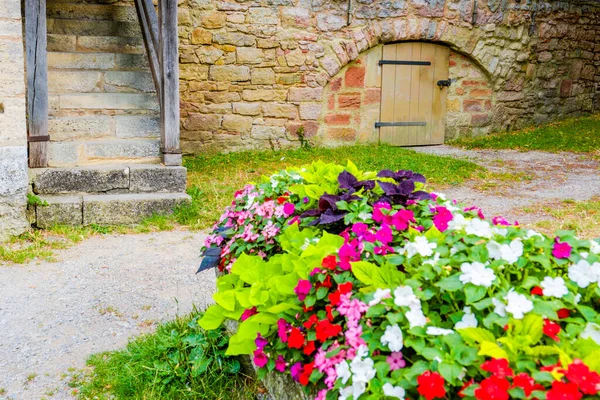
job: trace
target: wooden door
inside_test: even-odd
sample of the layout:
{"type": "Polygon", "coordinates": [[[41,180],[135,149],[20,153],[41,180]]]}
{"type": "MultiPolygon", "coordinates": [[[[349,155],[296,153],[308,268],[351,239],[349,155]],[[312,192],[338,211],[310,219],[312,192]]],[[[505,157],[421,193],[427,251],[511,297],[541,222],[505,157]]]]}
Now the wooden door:
{"type": "Polygon", "coordinates": [[[447,87],[438,85],[438,80],[449,80],[449,48],[444,46],[429,43],[411,42],[386,45],[383,50],[383,59],[379,62],[382,66],[382,93],[380,119],[378,123],[380,142],[400,146],[412,146],[419,145],[440,144],[444,143],[447,87]]]}

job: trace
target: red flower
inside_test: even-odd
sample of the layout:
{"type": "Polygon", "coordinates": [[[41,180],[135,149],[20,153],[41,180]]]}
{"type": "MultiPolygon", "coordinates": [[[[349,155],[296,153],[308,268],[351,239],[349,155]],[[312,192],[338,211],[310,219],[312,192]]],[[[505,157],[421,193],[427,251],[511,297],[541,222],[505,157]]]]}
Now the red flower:
{"type": "Polygon", "coordinates": [[[336,257],[335,255],[331,255],[326,257],[322,260],[322,267],[329,270],[335,270],[337,263],[336,257]]]}
{"type": "Polygon", "coordinates": [[[339,291],[339,289],[328,295],[329,300],[332,306],[337,306],[340,302],[340,298],[341,294],[339,291]]]}
{"type": "Polygon", "coordinates": [[[287,198],[285,197],[278,197],[277,199],[277,203],[280,205],[286,202],[287,198]]]}
{"type": "Polygon", "coordinates": [[[532,295],[543,296],[543,289],[541,287],[537,286],[536,286],[532,288],[530,292],[532,295]]]}
{"type": "Polygon", "coordinates": [[[554,381],[551,389],[547,392],[546,396],[546,400],[578,400],[582,398],[582,394],[580,393],[576,384],[572,383],[564,383],[560,381],[554,381]]]}
{"type": "Polygon", "coordinates": [[[315,346],[314,341],[309,341],[303,350],[303,353],[308,356],[309,356],[316,350],[315,346]]]}
{"type": "Polygon", "coordinates": [[[328,339],[332,337],[338,336],[342,329],[341,325],[336,325],[332,324],[329,320],[323,320],[318,322],[316,326],[316,337],[320,342],[324,342],[328,339]]]}
{"type": "Polygon", "coordinates": [[[288,344],[289,348],[292,348],[299,349],[303,347],[305,341],[305,337],[304,336],[298,328],[293,327],[290,334],[288,338],[288,344]]]}
{"type": "Polygon", "coordinates": [[[508,360],[503,358],[501,359],[495,359],[484,362],[481,366],[482,369],[491,373],[498,378],[502,379],[504,378],[513,376],[514,374],[513,370],[509,366],[508,360]]]}
{"type": "MultiPolygon", "coordinates": [[[[552,372],[558,369],[560,369],[561,365],[560,363],[550,365],[541,367],[540,370],[540,371],[545,372],[552,372]]],[[[562,373],[564,373],[564,371],[561,372],[560,370],[557,372],[562,373]]]]}
{"type": "Polygon", "coordinates": [[[333,308],[332,306],[327,306],[325,307],[326,311],[327,317],[329,321],[333,321],[334,319],[333,312],[332,314],[333,308]]]}
{"type": "Polygon", "coordinates": [[[570,310],[566,309],[567,308],[562,308],[557,311],[557,314],[560,319],[568,318],[570,315],[570,310]]]}
{"type": "Polygon", "coordinates": [[[596,372],[590,370],[580,359],[575,359],[572,364],[570,364],[565,374],[566,378],[572,383],[577,385],[581,391],[585,394],[593,395],[597,394],[600,389],[600,375],[596,372]]]}
{"type": "Polygon", "coordinates": [[[303,312],[306,313],[311,312],[313,310],[313,306],[309,307],[305,307],[307,306],[303,304],[303,312]]]}
{"type": "Polygon", "coordinates": [[[331,277],[328,275],[327,275],[323,282],[318,282],[316,283],[316,287],[317,289],[321,287],[331,288],[332,286],[331,277]]]}
{"type": "Polygon", "coordinates": [[[536,384],[533,378],[526,373],[522,372],[515,376],[513,380],[513,387],[518,387],[524,390],[525,396],[529,396],[533,390],[543,390],[544,386],[540,384],[536,384]]]}
{"type": "Polygon", "coordinates": [[[508,400],[509,398],[508,390],[510,386],[509,380],[504,379],[494,375],[482,381],[479,388],[475,390],[474,394],[477,400],[508,400]]]}
{"type": "Polygon", "coordinates": [[[446,390],[444,386],[444,381],[443,377],[439,374],[428,370],[422,373],[417,379],[418,386],[417,389],[418,393],[425,397],[427,400],[431,400],[437,398],[443,398],[446,394],[446,390]]]}
{"type": "Polygon", "coordinates": [[[467,396],[462,392],[470,386],[475,383],[474,379],[471,379],[471,380],[463,384],[463,385],[459,391],[458,393],[459,397],[463,398],[463,397],[467,396]]]}
{"type": "Polygon", "coordinates": [[[314,362],[305,365],[304,366],[300,375],[299,379],[299,383],[304,386],[308,385],[310,376],[312,373],[314,369],[314,362]]]}
{"type": "Polygon", "coordinates": [[[311,327],[318,322],[318,318],[316,314],[312,314],[307,321],[303,323],[303,326],[307,329],[313,328],[311,327]]]}
{"type": "Polygon", "coordinates": [[[556,336],[561,330],[561,329],[560,325],[554,322],[547,319],[544,319],[543,333],[550,337],[552,339],[558,342],[559,340],[560,339],[556,336]]]}
{"type": "Polygon", "coordinates": [[[338,288],[341,294],[345,294],[349,293],[352,289],[353,285],[352,282],[346,282],[344,283],[339,285],[338,288]]]}

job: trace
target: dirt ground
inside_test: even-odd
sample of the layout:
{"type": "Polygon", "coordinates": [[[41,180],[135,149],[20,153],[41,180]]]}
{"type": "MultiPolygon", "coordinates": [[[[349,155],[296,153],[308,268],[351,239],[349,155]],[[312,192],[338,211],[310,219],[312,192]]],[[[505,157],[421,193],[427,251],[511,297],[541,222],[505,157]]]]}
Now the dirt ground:
{"type": "MultiPolygon", "coordinates": [[[[69,249],[56,252],[57,262],[32,262],[23,266],[0,266],[0,394],[0,399],[71,399],[72,394],[68,384],[70,372],[84,367],[86,359],[93,353],[122,348],[131,337],[153,330],[158,323],[189,312],[194,304],[202,308],[210,301],[215,282],[213,270],[195,275],[199,260],[199,250],[205,233],[178,231],[133,235],[109,235],[93,237],[69,249]]],[[[600,162],[579,155],[508,151],[466,151],[446,146],[415,148],[420,152],[470,159],[500,176],[486,182],[476,180],[445,190],[447,197],[482,207],[488,217],[499,215],[528,224],[540,218],[540,214],[523,212],[524,207],[536,209],[540,204],[564,199],[585,200],[600,195],[600,162]]]]}

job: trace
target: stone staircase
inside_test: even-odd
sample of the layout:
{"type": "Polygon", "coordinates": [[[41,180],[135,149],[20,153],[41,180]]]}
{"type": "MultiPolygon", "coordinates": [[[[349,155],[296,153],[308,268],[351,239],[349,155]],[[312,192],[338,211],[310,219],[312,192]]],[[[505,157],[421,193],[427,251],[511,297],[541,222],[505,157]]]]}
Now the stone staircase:
{"type": "Polygon", "coordinates": [[[154,214],[168,214],[176,207],[190,201],[190,197],[185,193],[186,181],[186,169],[182,167],[168,167],[150,164],[94,166],[77,168],[56,168],[34,169],[31,178],[32,190],[45,204],[35,206],[34,214],[36,227],[47,228],[57,224],[74,226],[95,224],[104,225],[135,224],[154,214]]]}
{"type": "Polygon", "coordinates": [[[158,163],[160,159],[160,147],[159,106],[147,60],[135,8],[132,2],[108,0],[47,0],[49,110],[49,167],[60,167],[113,163],[158,163]]]}

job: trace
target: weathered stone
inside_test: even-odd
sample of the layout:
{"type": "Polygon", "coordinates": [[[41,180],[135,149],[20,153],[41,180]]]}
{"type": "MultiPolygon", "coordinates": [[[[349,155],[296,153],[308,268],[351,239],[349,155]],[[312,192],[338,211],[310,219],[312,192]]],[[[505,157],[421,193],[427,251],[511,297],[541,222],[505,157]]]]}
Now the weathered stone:
{"type": "MultiPolygon", "coordinates": [[[[145,53],[141,35],[139,36],[130,37],[120,36],[77,36],[77,50],[80,51],[102,53],[100,52],[139,53],[145,53]]],[[[49,57],[54,55],[50,52],[49,57]]]]}
{"type": "Polygon", "coordinates": [[[129,182],[129,190],[136,193],[147,192],[168,192],[172,193],[181,192],[185,192],[186,188],[187,171],[185,167],[175,166],[147,165],[131,164],[129,168],[130,181],[129,182]]]}
{"type": "Polygon", "coordinates": [[[266,103],[262,105],[262,110],[264,117],[269,117],[295,119],[298,113],[297,106],[292,104],[280,103],[266,103]]]}
{"type": "Polygon", "coordinates": [[[264,53],[262,49],[249,47],[239,47],[236,49],[237,59],[237,64],[261,64],[264,60],[264,53]]]}
{"type": "Polygon", "coordinates": [[[269,85],[275,83],[275,75],[274,71],[270,68],[253,68],[251,72],[251,83],[257,85],[269,85]]]}
{"type": "Polygon", "coordinates": [[[104,109],[108,110],[113,109],[130,109],[159,110],[158,103],[155,94],[113,93],[85,93],[83,94],[68,94],[60,96],[60,107],[67,109],[104,109]]]}
{"type": "Polygon", "coordinates": [[[202,28],[198,28],[194,29],[191,35],[191,43],[194,44],[211,44],[212,42],[212,38],[213,34],[209,31],[206,30],[202,28]]]}
{"type": "Polygon", "coordinates": [[[103,116],[97,116],[93,117],[58,117],[48,119],[48,131],[52,141],[70,140],[80,138],[97,138],[109,136],[111,133],[111,118],[103,116]]]}
{"type": "Polygon", "coordinates": [[[249,24],[266,25],[276,25],[279,23],[279,19],[275,10],[271,8],[257,7],[251,7],[249,10],[249,24]]]}
{"type": "Polygon", "coordinates": [[[216,48],[212,46],[203,46],[196,49],[195,53],[200,63],[210,64],[214,63],[222,57],[225,51],[216,48]]]}
{"type": "Polygon", "coordinates": [[[256,44],[256,40],[253,36],[240,33],[227,33],[229,32],[222,33],[221,32],[213,34],[213,42],[220,44],[227,44],[237,46],[252,46],[256,44]]]}
{"type": "Polygon", "coordinates": [[[198,80],[196,81],[205,80],[208,78],[209,67],[205,65],[183,64],[180,67],[180,79],[185,80],[198,80]]]}
{"type": "Polygon", "coordinates": [[[253,119],[254,118],[237,115],[225,115],[223,118],[222,129],[232,132],[239,133],[247,133],[251,132],[253,119]]]}
{"type": "Polygon", "coordinates": [[[156,158],[160,156],[160,142],[157,140],[146,140],[131,140],[97,141],[84,143],[84,152],[85,156],[91,159],[115,159],[124,160],[150,158],[156,158]]]}
{"type": "Polygon", "coordinates": [[[82,196],[40,196],[40,198],[45,204],[35,206],[36,226],[39,228],[46,229],[56,225],[64,225],[79,226],[83,224],[82,196]]]}
{"type": "Polygon", "coordinates": [[[34,193],[44,195],[57,194],[105,192],[125,189],[129,189],[129,168],[124,166],[119,167],[107,166],[101,166],[97,167],[71,168],[50,168],[42,170],[42,172],[37,171],[33,181],[33,189],[34,193]]]}
{"type": "Polygon", "coordinates": [[[319,117],[323,106],[319,103],[301,103],[299,106],[299,111],[300,119],[307,120],[317,120],[319,117]]]}
{"type": "Polygon", "coordinates": [[[47,57],[48,67],[51,68],[87,69],[104,70],[113,68],[115,64],[115,55],[108,53],[68,53],[50,52],[47,57]]]}
{"type": "Polygon", "coordinates": [[[243,100],[252,102],[255,101],[285,101],[287,96],[287,90],[274,90],[259,89],[255,90],[243,90],[242,95],[243,100]]]}
{"type": "Polygon", "coordinates": [[[255,116],[260,114],[261,110],[261,103],[233,103],[233,112],[236,114],[251,116],[255,116]]]}
{"type": "Polygon", "coordinates": [[[325,13],[321,13],[317,15],[317,27],[322,31],[334,31],[339,30],[346,25],[346,21],[343,17],[335,15],[325,13]]]}
{"type": "Polygon", "coordinates": [[[222,116],[218,115],[194,114],[190,114],[184,124],[185,129],[192,130],[197,130],[208,131],[220,128],[221,126],[222,116]]]}
{"type": "Polygon", "coordinates": [[[256,125],[252,127],[251,133],[251,137],[255,139],[270,139],[285,138],[286,131],[285,127],[279,126],[268,126],[256,125]]]}
{"type": "Polygon", "coordinates": [[[300,102],[321,101],[323,97],[323,88],[291,88],[289,92],[289,102],[300,102]]]}
{"type": "Polygon", "coordinates": [[[162,215],[172,213],[173,209],[178,206],[190,202],[189,195],[182,193],[142,193],[136,194],[96,195],[83,195],[83,225],[95,224],[104,225],[127,224],[135,224],[140,222],[144,219],[153,215],[162,215]]]}
{"type": "Polygon", "coordinates": [[[159,137],[160,135],[160,117],[156,116],[115,116],[115,133],[118,138],[159,137]]]}
{"type": "Polygon", "coordinates": [[[208,29],[215,29],[220,28],[224,26],[226,21],[226,14],[223,12],[213,11],[211,12],[205,12],[201,13],[201,18],[200,22],[202,26],[208,29]]]}
{"type": "Polygon", "coordinates": [[[155,87],[152,75],[148,72],[134,71],[108,71],[104,73],[104,90],[107,92],[129,92],[134,91],[147,92],[155,92],[155,87]]]}
{"type": "Polygon", "coordinates": [[[304,64],[306,60],[306,56],[301,49],[297,49],[292,51],[291,51],[286,54],[285,57],[287,65],[291,67],[304,65],[304,64]]]}
{"type": "Polygon", "coordinates": [[[57,167],[70,166],[76,164],[79,160],[80,147],[81,147],[80,143],[76,142],[50,142],[48,146],[48,155],[49,159],[48,164],[51,167],[57,167]]]}
{"type": "Polygon", "coordinates": [[[210,69],[209,75],[212,80],[228,82],[241,81],[246,81],[250,80],[250,68],[246,66],[224,65],[223,66],[213,65],[210,69]]]}

